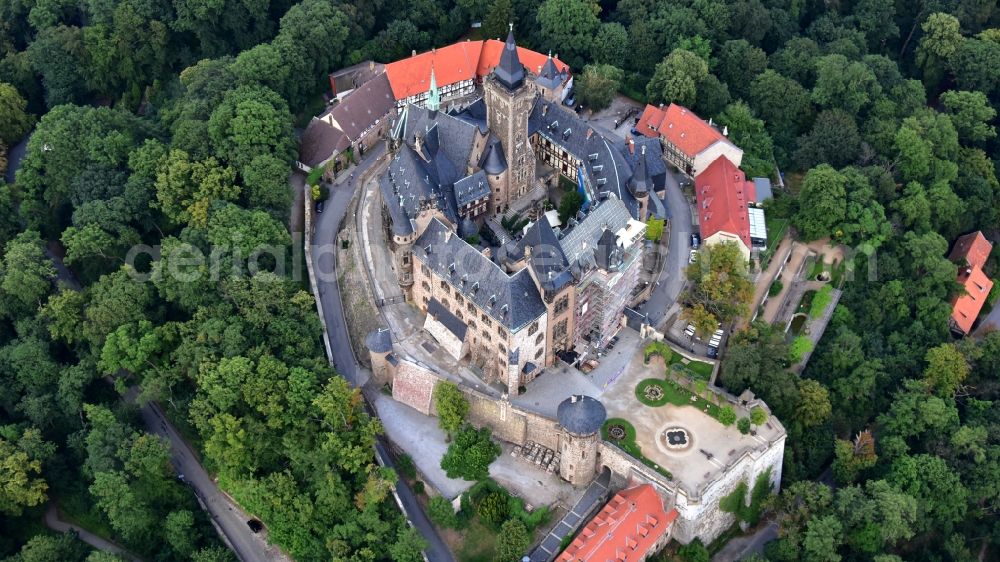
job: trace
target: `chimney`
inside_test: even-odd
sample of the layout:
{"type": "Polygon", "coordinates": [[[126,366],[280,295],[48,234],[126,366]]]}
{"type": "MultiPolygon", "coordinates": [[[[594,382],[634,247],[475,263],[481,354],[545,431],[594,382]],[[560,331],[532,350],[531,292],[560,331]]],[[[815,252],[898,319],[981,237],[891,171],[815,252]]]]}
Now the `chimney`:
{"type": "Polygon", "coordinates": [[[722,133],[724,136],[728,137],[728,126],[724,126],[722,133]]]}
{"type": "Polygon", "coordinates": [[[577,395],[572,395],[571,398],[571,403],[574,404],[578,401],[578,399],[577,395]]]}
{"type": "Polygon", "coordinates": [[[452,232],[449,230],[448,229],[445,233],[445,241],[448,242],[449,242],[452,235],[452,232]]]}
{"type": "Polygon", "coordinates": [[[411,56],[413,56],[415,57],[417,53],[417,52],[415,49],[411,51],[411,56]]]}
{"type": "Polygon", "coordinates": [[[547,113],[548,106],[547,104],[543,104],[542,107],[542,116],[544,117],[547,113]]]}

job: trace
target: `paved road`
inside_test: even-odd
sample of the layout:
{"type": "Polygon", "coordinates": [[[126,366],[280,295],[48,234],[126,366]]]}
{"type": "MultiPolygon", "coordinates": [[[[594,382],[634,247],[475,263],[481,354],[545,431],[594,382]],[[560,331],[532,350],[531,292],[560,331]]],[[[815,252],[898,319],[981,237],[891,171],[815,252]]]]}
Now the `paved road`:
{"type": "Polygon", "coordinates": [[[69,523],[61,520],[58,516],[58,512],[55,504],[50,502],[44,515],[44,524],[55,531],[65,533],[69,532],[73,533],[82,541],[99,550],[118,555],[133,561],[137,561],[142,560],[126,551],[120,546],[105,539],[83,528],[76,527],[69,523]]]}
{"type": "MultiPolygon", "coordinates": [[[[346,214],[358,180],[364,171],[373,165],[384,152],[384,144],[380,143],[366,154],[362,161],[354,171],[354,179],[348,178],[334,186],[325,207],[325,212],[317,215],[312,249],[321,299],[326,320],[335,369],[353,386],[364,384],[365,374],[358,364],[351,347],[336,276],[333,243],[342,221],[346,214]]],[[[422,509],[415,495],[406,482],[400,479],[396,486],[397,497],[408,519],[428,543],[425,553],[431,562],[454,562],[453,556],[422,509]]],[[[393,466],[393,460],[384,437],[376,441],[376,453],[387,466],[393,466]]],[[[365,387],[364,392],[368,394],[379,390],[365,387]]],[[[374,401],[369,397],[369,404],[374,401]]]]}
{"type": "MultiPolygon", "coordinates": [[[[195,454],[184,440],[166,418],[158,405],[153,402],[148,402],[139,409],[149,431],[167,439],[171,446],[171,460],[178,473],[183,474],[185,482],[191,486],[204,510],[209,513],[216,528],[231,550],[244,562],[266,562],[286,559],[275,546],[268,544],[261,536],[250,531],[247,522],[250,518],[242,509],[219,490],[216,484],[200,464],[195,454]]],[[[126,400],[132,401],[138,393],[138,387],[133,387],[126,395],[126,400]]]]}
{"type": "Polygon", "coordinates": [[[684,269],[688,264],[690,245],[690,234],[693,233],[690,206],[682,191],[674,174],[666,173],[666,203],[671,216],[668,250],[662,270],[656,285],[646,303],[639,310],[648,315],[651,325],[658,326],[664,319],[668,310],[675,303],[685,284],[684,269]]]}
{"type": "Polygon", "coordinates": [[[14,183],[17,170],[20,168],[21,161],[26,153],[26,148],[32,134],[28,134],[19,143],[9,148],[7,155],[8,165],[6,172],[5,179],[6,183],[14,183]]]}

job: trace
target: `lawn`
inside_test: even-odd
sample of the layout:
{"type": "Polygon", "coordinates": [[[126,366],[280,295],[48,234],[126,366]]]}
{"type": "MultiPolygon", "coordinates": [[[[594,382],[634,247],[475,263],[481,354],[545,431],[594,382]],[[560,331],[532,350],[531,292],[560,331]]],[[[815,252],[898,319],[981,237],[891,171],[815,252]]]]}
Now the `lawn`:
{"type": "Polygon", "coordinates": [[[765,224],[767,233],[768,245],[765,251],[769,254],[773,254],[784,235],[790,222],[786,219],[774,218],[765,215],[765,224]]]}
{"type": "Polygon", "coordinates": [[[672,404],[676,406],[688,406],[698,408],[714,418],[718,419],[720,407],[712,402],[702,398],[692,402],[691,397],[695,394],[678,383],[669,380],[653,379],[643,379],[636,387],[636,398],[643,404],[649,407],[658,407],[668,404],[672,404]],[[646,400],[645,393],[647,388],[654,385],[659,387],[663,393],[663,397],[654,401],[646,400]]]}
{"type": "MultiPolygon", "coordinates": [[[[601,435],[603,440],[613,443],[629,455],[639,460],[669,479],[673,478],[672,473],[660,466],[643,455],[640,448],[635,441],[635,430],[631,423],[624,419],[620,418],[611,418],[606,420],[601,429],[601,435]],[[625,437],[621,439],[613,439],[609,434],[609,428],[616,425],[621,426],[625,431],[625,437]]],[[[650,381],[661,382],[656,379],[646,379],[650,381]]]]}
{"type": "Polygon", "coordinates": [[[475,517],[463,531],[463,539],[460,547],[456,553],[459,562],[493,562],[495,555],[497,534],[475,517]]]}

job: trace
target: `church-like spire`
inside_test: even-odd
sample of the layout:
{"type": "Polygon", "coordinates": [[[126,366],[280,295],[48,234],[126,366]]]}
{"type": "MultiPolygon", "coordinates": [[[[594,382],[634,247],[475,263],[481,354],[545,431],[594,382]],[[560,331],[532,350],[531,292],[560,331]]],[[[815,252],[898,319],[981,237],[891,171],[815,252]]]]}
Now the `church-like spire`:
{"type": "Polygon", "coordinates": [[[437,111],[440,107],[440,93],[437,86],[433,63],[431,65],[430,83],[429,94],[426,103],[426,109],[433,111],[437,111]]]}
{"type": "Polygon", "coordinates": [[[514,90],[520,87],[524,82],[525,78],[525,74],[523,66],[520,62],[514,37],[511,24],[509,33],[502,51],[499,62],[494,70],[497,80],[509,90],[514,90]]]}

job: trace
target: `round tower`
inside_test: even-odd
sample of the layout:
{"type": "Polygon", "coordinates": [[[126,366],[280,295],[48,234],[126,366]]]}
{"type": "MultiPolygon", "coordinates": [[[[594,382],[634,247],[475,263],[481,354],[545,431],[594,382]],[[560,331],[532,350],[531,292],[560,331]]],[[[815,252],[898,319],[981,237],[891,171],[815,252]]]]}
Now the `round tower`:
{"type": "Polygon", "coordinates": [[[572,395],[559,404],[557,411],[558,422],[562,429],[560,440],[560,476],[574,485],[581,486],[589,484],[596,475],[597,450],[600,439],[599,432],[607,417],[606,409],[598,399],[583,395],[572,395]]]}
{"type": "Polygon", "coordinates": [[[391,378],[389,371],[389,356],[392,351],[392,341],[390,329],[384,327],[380,327],[372,331],[366,336],[365,343],[370,355],[373,376],[379,384],[387,383],[391,378]]]}

